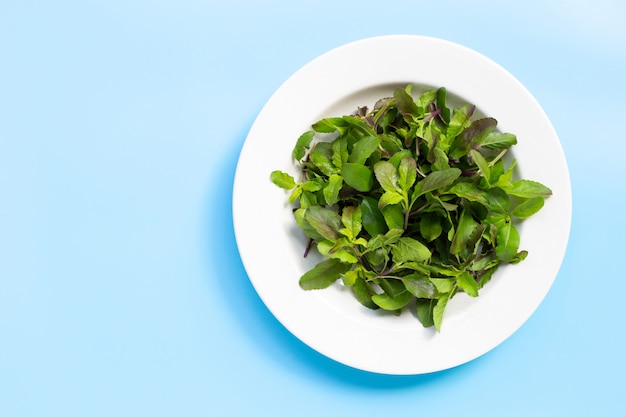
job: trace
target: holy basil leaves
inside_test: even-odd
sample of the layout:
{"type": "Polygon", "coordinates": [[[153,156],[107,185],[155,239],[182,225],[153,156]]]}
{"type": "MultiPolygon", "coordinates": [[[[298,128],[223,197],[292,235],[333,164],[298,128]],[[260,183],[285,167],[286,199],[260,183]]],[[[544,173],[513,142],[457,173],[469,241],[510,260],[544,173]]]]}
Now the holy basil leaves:
{"type": "Polygon", "coordinates": [[[291,191],[289,201],[294,204],[295,221],[325,259],[300,278],[300,285],[304,290],[323,289],[341,279],[343,285],[351,287],[357,300],[367,308],[393,311],[397,314],[410,305],[423,325],[440,331],[447,302],[460,291],[474,298],[502,263],[518,263],[526,258],[527,252],[519,249],[520,239],[516,224],[539,211],[552,190],[538,182],[514,179],[515,160],[506,167],[503,156],[517,141],[515,134],[497,132],[495,118],[472,118],[476,107],[468,104],[452,110],[446,106],[446,88],[425,91],[415,100],[410,85],[378,101],[372,110],[362,106],[352,115],[321,119],[298,138],[292,154],[303,172],[298,180],[281,171],[271,172],[271,181],[279,187],[291,191]]]}

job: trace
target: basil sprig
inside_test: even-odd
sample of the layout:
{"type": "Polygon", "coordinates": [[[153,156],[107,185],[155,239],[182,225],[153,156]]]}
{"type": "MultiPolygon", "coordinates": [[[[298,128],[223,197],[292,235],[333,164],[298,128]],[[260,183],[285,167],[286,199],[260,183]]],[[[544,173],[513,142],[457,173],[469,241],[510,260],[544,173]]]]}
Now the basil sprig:
{"type": "Polygon", "coordinates": [[[515,160],[506,167],[503,156],[517,141],[515,134],[497,132],[497,121],[491,117],[473,119],[475,106],[468,104],[452,109],[446,106],[446,88],[425,91],[415,100],[412,95],[412,84],[375,103],[373,110],[360,106],[354,115],[326,118],[317,122],[298,139],[291,155],[301,168],[301,177],[297,180],[285,172],[273,171],[270,177],[273,183],[290,192],[289,201],[294,204],[295,221],[309,239],[308,250],[315,246],[324,259],[302,276],[298,284],[305,290],[324,289],[340,279],[344,285],[351,287],[356,299],[367,308],[391,311],[398,315],[410,305],[423,325],[440,331],[447,302],[460,291],[474,298],[502,263],[515,264],[525,259],[528,253],[519,249],[520,237],[516,224],[539,211],[552,190],[539,182],[514,179],[515,160]]]}

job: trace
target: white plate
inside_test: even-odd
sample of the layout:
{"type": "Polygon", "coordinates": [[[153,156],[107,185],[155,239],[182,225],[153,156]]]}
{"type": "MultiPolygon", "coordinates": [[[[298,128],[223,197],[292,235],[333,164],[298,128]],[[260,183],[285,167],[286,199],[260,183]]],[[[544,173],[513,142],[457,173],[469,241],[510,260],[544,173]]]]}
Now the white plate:
{"type": "Polygon", "coordinates": [[[494,348],[514,333],[533,313],[547,294],[557,274],[566,250],[571,220],[571,188],[565,157],[553,127],[535,99],[511,74],[479,53],[450,42],[427,37],[398,35],[366,39],[345,45],[320,56],[299,70],[282,85],[268,101],[251,128],[240,155],[234,182],[233,209],[235,234],[241,257],[250,280],[266,306],[285,327],[303,342],[324,355],[354,368],[385,374],[420,374],[451,368],[474,359],[494,348]],[[452,97],[476,105],[479,112],[497,118],[500,130],[517,134],[518,140],[512,155],[517,159],[520,177],[539,181],[549,186],[554,192],[539,213],[524,222],[520,228],[521,248],[529,251],[528,259],[518,265],[502,267],[476,299],[459,293],[448,305],[441,332],[423,328],[414,315],[407,311],[400,318],[363,308],[340,283],[325,290],[303,291],[297,281],[319,259],[302,257],[306,240],[295,224],[285,191],[274,186],[269,179],[270,172],[277,169],[298,174],[290,155],[296,140],[315,121],[323,117],[350,114],[359,106],[372,106],[378,98],[391,95],[394,87],[403,87],[408,83],[431,88],[445,86],[452,97]]]}

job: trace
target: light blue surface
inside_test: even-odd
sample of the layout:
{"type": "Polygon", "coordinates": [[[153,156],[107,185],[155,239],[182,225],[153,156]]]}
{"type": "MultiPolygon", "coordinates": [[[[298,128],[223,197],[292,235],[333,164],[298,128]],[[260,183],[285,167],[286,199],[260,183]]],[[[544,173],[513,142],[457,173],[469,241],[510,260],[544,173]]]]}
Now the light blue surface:
{"type": "Polygon", "coordinates": [[[408,415],[521,416],[612,416],[626,413],[626,359],[623,252],[626,229],[623,216],[626,92],[626,3],[620,0],[499,2],[495,1],[272,1],[130,0],[57,1],[3,0],[0,9],[0,416],[385,416],[408,415]],[[234,169],[246,133],[266,100],[295,70],[325,51],[359,38],[398,33],[436,36],[469,46],[498,62],[525,84],[545,109],[559,135],[569,164],[574,200],[572,231],[565,260],[552,290],[536,313],[514,336],[488,354],[459,368],[427,376],[391,377],[355,371],[319,355],[295,339],[268,312],[249,283],[238,254],[232,229],[231,204],[234,169]]]}

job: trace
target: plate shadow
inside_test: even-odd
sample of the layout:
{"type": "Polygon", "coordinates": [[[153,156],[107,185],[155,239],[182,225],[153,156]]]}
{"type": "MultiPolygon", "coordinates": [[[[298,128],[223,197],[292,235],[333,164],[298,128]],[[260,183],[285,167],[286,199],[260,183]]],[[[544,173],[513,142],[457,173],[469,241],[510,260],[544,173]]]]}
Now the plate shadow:
{"type": "Polygon", "coordinates": [[[439,383],[459,373],[471,371],[471,364],[467,364],[451,369],[429,374],[415,375],[388,375],[374,373],[353,368],[342,364],[321,354],[302,342],[287,330],[270,312],[259,297],[249,280],[239,254],[233,229],[232,204],[234,177],[240,150],[247,133],[247,128],[233,143],[227,154],[219,159],[220,166],[213,171],[219,174],[212,182],[211,191],[208,196],[204,229],[207,260],[211,265],[211,269],[221,271],[221,275],[229,278],[217,280],[217,288],[221,296],[237,302],[225,303],[230,314],[249,338],[251,344],[257,347],[272,361],[290,373],[306,378],[322,379],[327,383],[376,390],[388,390],[408,388],[439,383]],[[221,251],[215,251],[214,247],[219,247],[221,251]],[[235,299],[231,294],[238,294],[235,299]]]}

